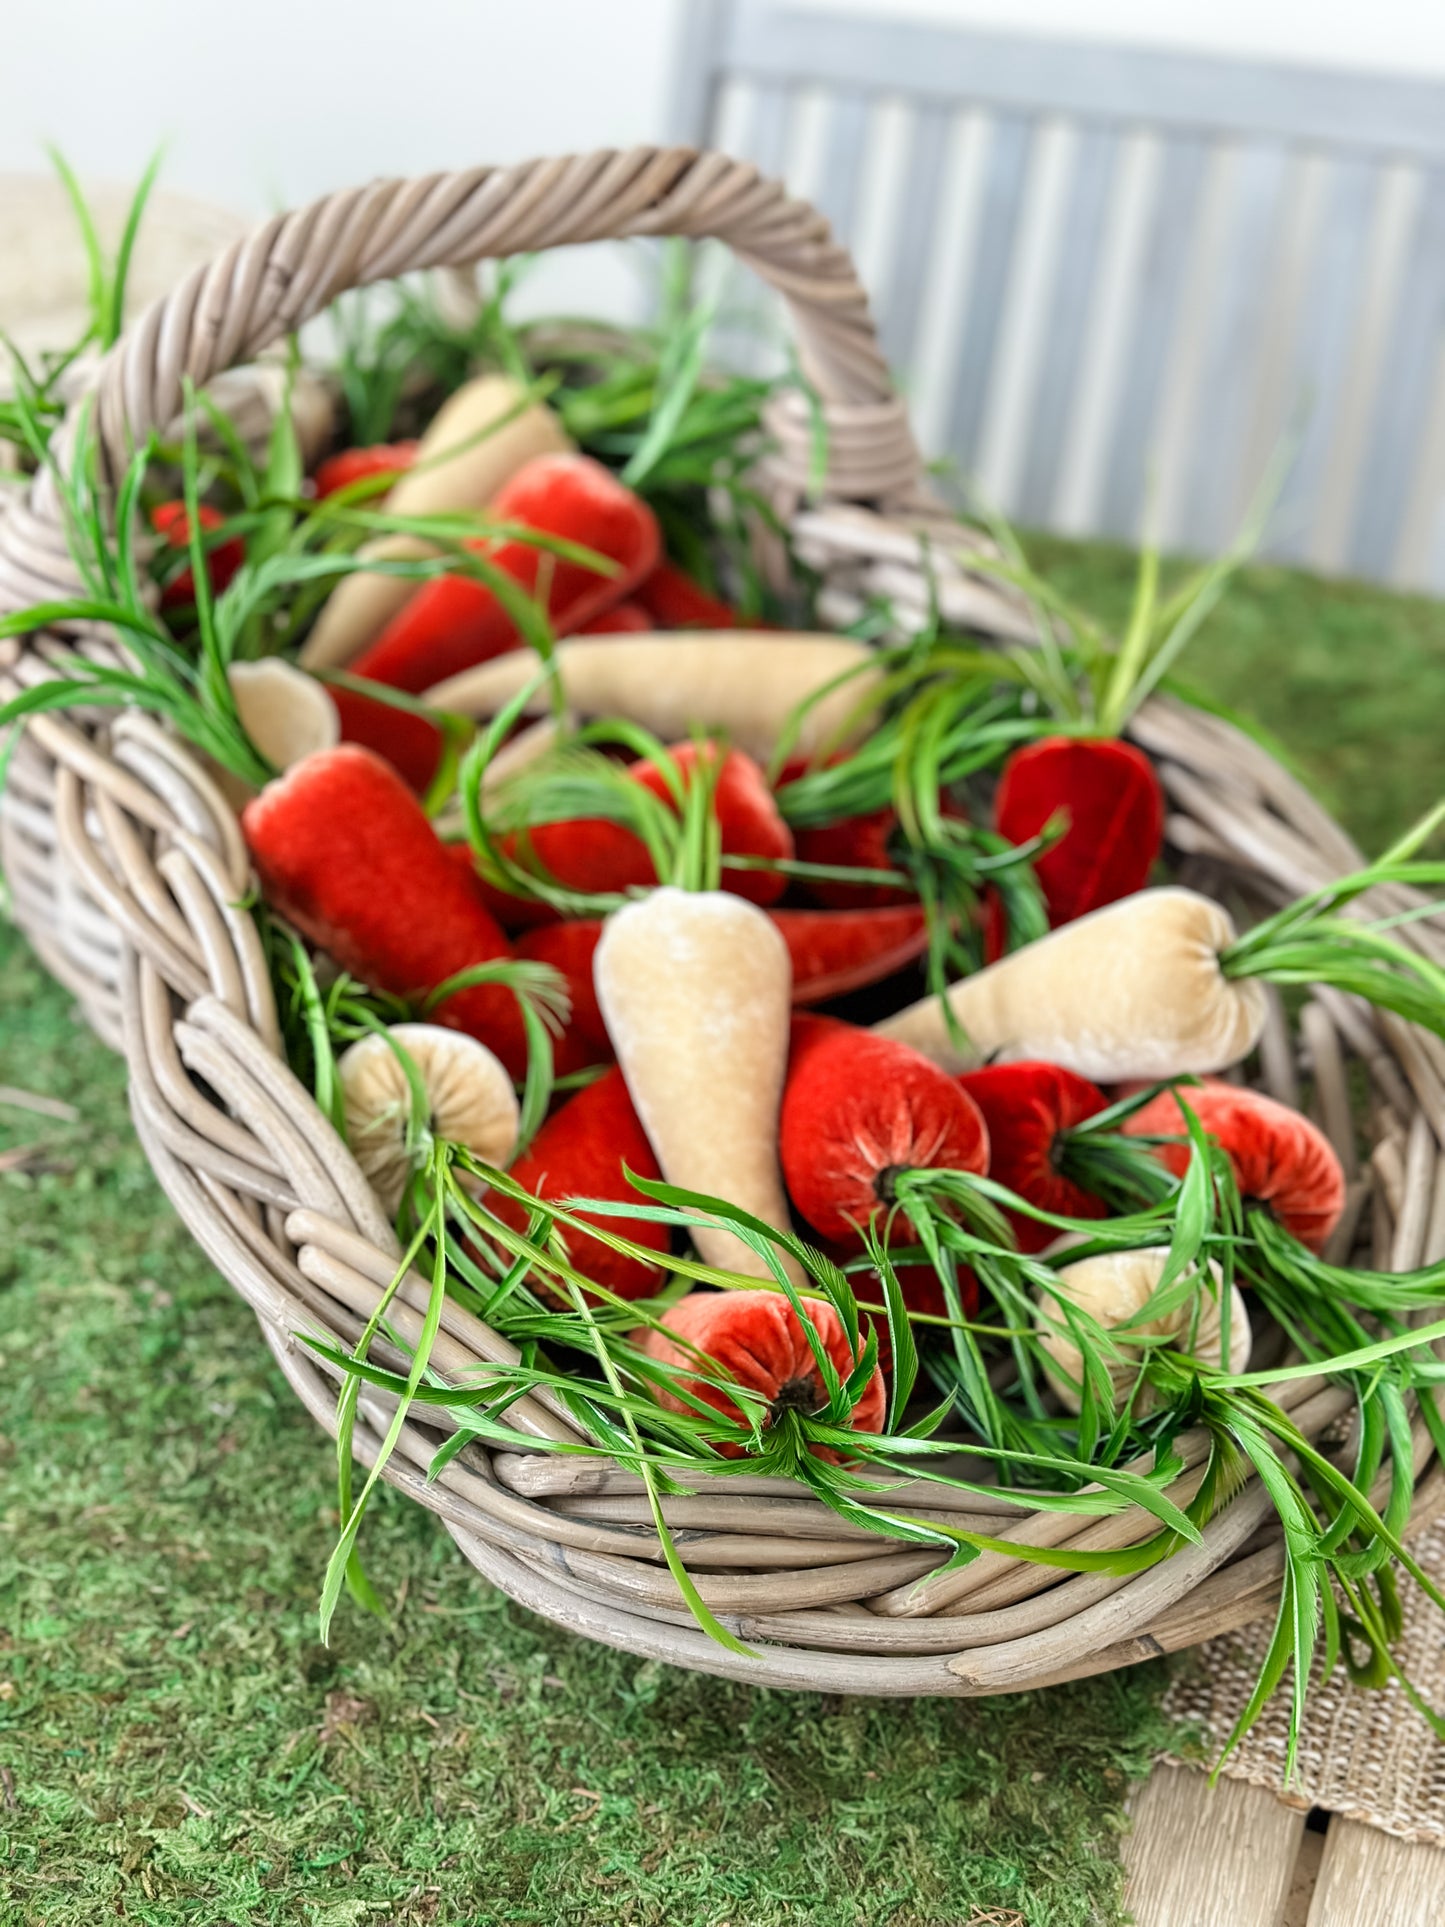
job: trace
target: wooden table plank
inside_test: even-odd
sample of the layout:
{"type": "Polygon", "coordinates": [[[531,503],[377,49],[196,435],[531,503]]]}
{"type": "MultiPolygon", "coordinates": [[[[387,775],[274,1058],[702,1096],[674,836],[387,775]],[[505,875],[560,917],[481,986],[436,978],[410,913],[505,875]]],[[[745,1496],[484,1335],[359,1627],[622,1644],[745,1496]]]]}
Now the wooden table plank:
{"type": "MultiPolygon", "coordinates": [[[[1138,1927],[1280,1927],[1305,1821],[1304,1811],[1286,1806],[1267,1790],[1225,1778],[1212,1790],[1203,1772],[1161,1763],[1130,1802],[1133,1826],[1122,1847],[1128,1876],[1127,1901],[1138,1927]]],[[[1319,1927],[1311,1914],[1309,1927],[1319,1927]]]]}
{"type": "Polygon", "coordinates": [[[1445,1920],[1445,1852],[1434,1846],[1404,1841],[1363,1824],[1335,1817],[1329,1826],[1307,1927],[1436,1927],[1445,1920]]]}

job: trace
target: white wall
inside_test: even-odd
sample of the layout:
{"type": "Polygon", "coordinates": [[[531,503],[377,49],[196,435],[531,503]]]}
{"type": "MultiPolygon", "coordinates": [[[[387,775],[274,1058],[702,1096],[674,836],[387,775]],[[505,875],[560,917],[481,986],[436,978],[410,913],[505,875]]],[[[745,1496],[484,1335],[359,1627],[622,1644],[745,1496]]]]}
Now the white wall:
{"type": "MultiPolygon", "coordinates": [[[[0,174],[47,166],[42,146],[58,144],[84,180],[134,180],[159,142],[167,143],[162,184],[172,190],[258,215],[364,180],[644,141],[659,131],[673,50],[673,0],[625,0],[625,28],[616,6],[593,0],[258,0],[223,7],[215,0],[46,0],[45,4],[6,9],[1,65],[8,107],[0,119],[0,174]]],[[[539,281],[534,304],[626,309],[636,298],[628,269],[595,254],[557,267],[539,281]]]]}
{"type": "Polygon", "coordinates": [[[617,7],[584,0],[252,0],[223,6],[212,0],[49,0],[46,4],[6,9],[3,61],[7,110],[0,118],[0,170],[36,164],[41,141],[57,141],[82,173],[133,178],[159,140],[169,142],[165,181],[174,188],[260,212],[379,174],[408,173],[644,139],[655,131],[671,49],[672,0],[626,0],[627,26],[620,28],[617,7]]]}

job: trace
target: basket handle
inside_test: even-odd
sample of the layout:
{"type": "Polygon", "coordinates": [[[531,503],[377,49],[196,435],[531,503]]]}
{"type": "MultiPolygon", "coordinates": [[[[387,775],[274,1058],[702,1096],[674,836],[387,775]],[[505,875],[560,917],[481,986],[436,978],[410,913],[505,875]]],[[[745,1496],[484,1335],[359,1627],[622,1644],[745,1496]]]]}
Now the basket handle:
{"type": "MultiPolygon", "coordinates": [[[[175,420],[183,405],[183,377],[200,387],[228,367],[253,360],[266,347],[321,313],[342,293],[417,270],[471,265],[483,259],[606,239],[653,235],[719,239],[785,297],[791,311],[803,368],[840,430],[842,474],[829,489],[859,499],[907,492],[922,470],[903,404],[895,393],[863,290],[847,250],[834,241],[824,216],[750,165],[713,151],[642,146],[412,179],[383,180],[338,192],[274,218],[195,271],[145,313],[107,355],[98,377],[95,419],[103,474],[116,479],[139,439],[175,420]]],[[[30,506],[45,518],[42,487],[30,506]]]]}

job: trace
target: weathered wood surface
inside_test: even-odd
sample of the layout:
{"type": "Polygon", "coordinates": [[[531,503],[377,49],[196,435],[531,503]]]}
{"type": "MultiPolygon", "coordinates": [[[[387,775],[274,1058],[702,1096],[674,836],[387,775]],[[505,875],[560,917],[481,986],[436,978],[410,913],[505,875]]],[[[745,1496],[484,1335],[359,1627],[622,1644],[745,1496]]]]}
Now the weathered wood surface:
{"type": "Polygon", "coordinates": [[[1430,1845],[1404,1841],[1357,1822],[1335,1817],[1326,1832],[1319,1871],[1305,1927],[1438,1927],[1445,1922],[1445,1853],[1430,1845]]]}
{"type": "Polygon", "coordinates": [[[1205,1776],[1194,1769],[1160,1764],[1130,1802],[1134,1827],[1124,1840],[1123,1855],[1128,1874],[1128,1901],[1138,1927],[1282,1927],[1283,1911],[1305,1825],[1305,1812],[1285,1805],[1265,1790],[1227,1778],[1211,1789],[1205,1776]]]}
{"type": "Polygon", "coordinates": [[[1127,1901],[1138,1927],[1445,1927],[1445,1852],[1432,1845],[1405,1841],[1359,1822],[1334,1815],[1323,1833],[1307,1827],[1305,1811],[1248,1782],[1225,1779],[1211,1790],[1205,1775],[1194,1769],[1161,1763],[1130,1800],[1133,1827],[1122,1848],[1128,1878],[1127,1901]]]}

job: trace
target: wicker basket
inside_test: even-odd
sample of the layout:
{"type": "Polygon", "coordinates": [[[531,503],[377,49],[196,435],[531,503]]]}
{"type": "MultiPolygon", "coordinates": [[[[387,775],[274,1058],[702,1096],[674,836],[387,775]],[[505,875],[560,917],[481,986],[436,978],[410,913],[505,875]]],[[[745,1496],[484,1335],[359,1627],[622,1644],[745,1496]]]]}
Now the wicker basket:
{"type": "MultiPolygon", "coordinates": [[[[400,1256],[392,1227],[346,1148],[281,1057],[271,989],[246,897],[249,867],[234,815],[191,751],[143,715],[33,719],[15,756],[0,818],[0,850],[17,914],[42,958],[127,1060],[135,1125],[162,1186],[208,1256],[253,1309],[282,1370],[320,1425],[332,1427],[336,1387],[298,1333],[354,1344],[400,1256]]],[[[560,1403],[539,1391],[508,1408],[514,1444],[470,1448],[427,1484],[442,1419],[411,1414],[385,1476],[435,1512],[486,1579],[539,1613],[610,1645],[760,1684],[896,1695],[992,1693],[1075,1678],[1194,1643],[1268,1610],[1283,1566],[1270,1501],[1254,1481],[1207,1525],[1202,1541],[1136,1577],[1071,1573],[994,1554],[930,1579],[940,1554],[856,1530],[787,1482],[732,1473],[665,1507],[706,1601],[755,1651],[738,1657],[699,1631],[666,1567],[639,1480],[598,1455],[548,1457],[529,1440],[585,1441],[560,1403]]],[[[746,166],[714,154],[647,148],[363,187],[274,219],[150,310],[106,360],[97,385],[101,457],[115,473],[136,436],[177,414],[183,375],[203,383],[304,323],[345,290],[414,270],[581,241],[635,235],[718,236],[787,298],[805,366],[827,406],[832,467],[822,499],[809,499],[810,423],[782,407],[766,484],[838,616],[875,591],[923,618],[933,589],[951,623],[995,635],[1020,633],[1015,605],[967,570],[971,538],[930,499],[851,264],[816,213],[746,166]]],[[[1431,1039],[1324,992],[1305,1010],[1297,1042],[1276,1006],[1262,1053],[1264,1081],[1293,1101],[1301,1067],[1353,1182],[1342,1247],[1403,1267],[1445,1249],[1445,1052],[1431,1039]],[[1373,1157],[1361,1170],[1346,1082],[1350,1054],[1368,1066],[1373,1157]]],[[[1359,865],[1350,840],[1262,749],[1218,719],[1155,700],[1133,730],[1157,762],[1172,801],[1171,848],[1182,876],[1249,913],[1359,865]]],[[[983,1499],[920,1486],[912,1503],[1026,1543],[1099,1550],[1134,1543],[1156,1528],[1142,1512],[1095,1520],[1036,1510],[1003,1490],[983,1499]]],[[[54,492],[44,479],[0,523],[0,605],[18,608],[74,584],[54,492]]],[[[507,1341],[449,1302],[432,1362],[450,1377],[514,1355],[507,1341]]],[[[36,634],[0,653],[0,688],[10,692],[105,638],[36,634]]],[[[1339,1430],[1352,1395],[1315,1377],[1283,1386],[1280,1397],[1311,1437],[1339,1430]]],[[[1441,1506],[1445,1481],[1416,1422],[1417,1528],[1441,1506]]],[[[361,1460],[374,1456],[390,1411],[364,1393],[356,1439],[361,1460]]],[[[392,1313],[404,1338],[419,1331],[427,1286],[410,1277],[392,1313]]],[[[1179,1500],[1197,1487],[1205,1443],[1186,1437],[1179,1500]]]]}

